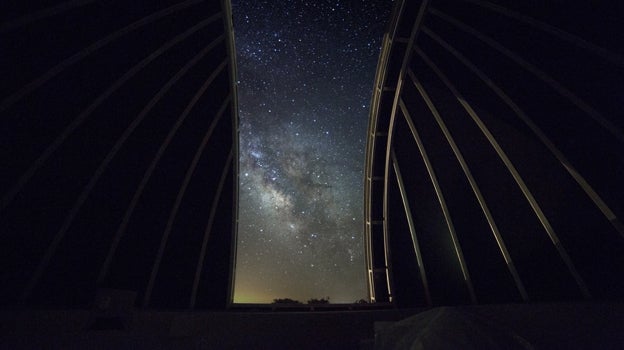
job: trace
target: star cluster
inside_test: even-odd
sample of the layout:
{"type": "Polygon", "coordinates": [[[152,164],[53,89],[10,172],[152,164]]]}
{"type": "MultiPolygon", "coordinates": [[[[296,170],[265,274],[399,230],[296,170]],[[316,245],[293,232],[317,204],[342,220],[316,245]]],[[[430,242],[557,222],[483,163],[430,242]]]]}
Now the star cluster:
{"type": "Polygon", "coordinates": [[[363,171],[368,109],[379,50],[385,22],[389,17],[391,1],[272,1],[238,0],[233,2],[235,34],[237,53],[240,118],[239,133],[239,199],[237,255],[235,277],[234,302],[264,303],[277,298],[288,298],[304,301],[313,298],[330,297],[331,302],[352,302],[367,297],[363,239],[363,171]]]}

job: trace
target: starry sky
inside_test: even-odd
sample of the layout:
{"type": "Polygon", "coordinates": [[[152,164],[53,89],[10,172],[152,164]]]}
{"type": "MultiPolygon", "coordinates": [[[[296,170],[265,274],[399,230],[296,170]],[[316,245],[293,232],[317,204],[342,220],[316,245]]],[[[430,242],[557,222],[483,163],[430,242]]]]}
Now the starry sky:
{"type": "Polygon", "coordinates": [[[234,294],[234,303],[265,303],[277,298],[289,298],[305,302],[312,298],[330,298],[331,303],[348,303],[368,298],[363,236],[363,167],[369,106],[382,36],[392,7],[392,1],[335,1],[312,0],[278,1],[232,0],[237,54],[240,119],[239,199],[237,251],[234,294]]]}

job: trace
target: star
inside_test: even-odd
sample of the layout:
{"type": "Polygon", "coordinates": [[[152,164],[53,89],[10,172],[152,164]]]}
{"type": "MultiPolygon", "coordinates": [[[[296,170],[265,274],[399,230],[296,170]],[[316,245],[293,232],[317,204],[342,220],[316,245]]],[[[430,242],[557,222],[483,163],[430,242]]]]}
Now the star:
{"type": "Polygon", "coordinates": [[[368,298],[363,235],[363,195],[364,141],[368,120],[368,108],[383,29],[390,13],[391,1],[324,2],[306,1],[267,2],[252,0],[237,0],[233,4],[237,52],[240,119],[239,132],[239,191],[237,259],[235,272],[234,303],[239,295],[258,295],[256,302],[263,303],[279,298],[289,298],[302,301],[329,296],[332,302],[350,302],[368,298]]]}

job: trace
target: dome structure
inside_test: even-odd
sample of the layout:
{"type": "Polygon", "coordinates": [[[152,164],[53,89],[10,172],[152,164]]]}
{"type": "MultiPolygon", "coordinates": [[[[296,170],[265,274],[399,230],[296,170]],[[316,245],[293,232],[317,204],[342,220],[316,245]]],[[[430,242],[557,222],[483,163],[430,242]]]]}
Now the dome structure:
{"type": "Polygon", "coordinates": [[[623,343],[624,247],[624,115],[620,104],[624,96],[623,5],[619,2],[600,3],[526,2],[502,0],[397,0],[382,46],[372,95],[364,178],[364,228],[370,301],[357,304],[292,307],[231,308],[236,241],[238,164],[238,127],[235,55],[230,0],[97,1],[87,0],[7,2],[0,13],[0,240],[0,348],[198,348],[299,348],[403,348],[409,343],[481,348],[497,344],[544,348],[616,348],[623,343]]]}
{"type": "Polygon", "coordinates": [[[365,197],[370,292],[377,301],[392,302],[401,306],[418,306],[575,300],[620,300],[624,292],[624,227],[621,220],[624,215],[624,116],[620,107],[624,74],[624,58],[618,34],[622,29],[620,4],[577,4],[434,0],[398,2],[383,44],[373,96],[367,148],[365,197]]]}
{"type": "MultiPolygon", "coordinates": [[[[624,214],[624,126],[621,105],[624,58],[617,34],[622,31],[619,4],[584,5],[524,4],[505,1],[397,1],[383,43],[372,98],[365,170],[365,228],[370,300],[400,307],[569,300],[620,300],[624,292],[624,229],[621,219],[624,214]]],[[[87,0],[44,4],[23,2],[8,5],[1,14],[0,39],[3,77],[0,93],[2,175],[0,183],[0,233],[3,241],[0,295],[4,305],[90,306],[98,289],[131,290],[139,307],[224,309],[230,302],[237,212],[237,106],[233,36],[229,1],[96,2],[87,0]]]]}
{"type": "Polygon", "coordinates": [[[138,306],[169,308],[223,308],[227,302],[232,243],[236,166],[235,130],[237,110],[233,40],[229,2],[188,0],[184,1],[133,2],[123,1],[69,1],[47,4],[36,2],[17,2],[3,7],[0,33],[3,78],[0,103],[2,171],[0,211],[0,234],[2,238],[2,302],[12,304],[79,307],[91,304],[98,288],[133,290],[138,306]]]}

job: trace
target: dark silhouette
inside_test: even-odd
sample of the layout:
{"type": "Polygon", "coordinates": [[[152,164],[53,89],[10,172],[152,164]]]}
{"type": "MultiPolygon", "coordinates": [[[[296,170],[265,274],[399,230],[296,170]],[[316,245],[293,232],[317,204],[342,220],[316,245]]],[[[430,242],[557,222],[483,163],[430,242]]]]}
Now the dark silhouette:
{"type": "Polygon", "coordinates": [[[302,304],[300,301],[291,299],[289,298],[284,298],[280,299],[275,299],[273,300],[273,304],[302,304]]]}
{"type": "Polygon", "coordinates": [[[316,298],[309,299],[307,302],[307,304],[312,305],[325,304],[329,304],[329,297],[325,297],[327,298],[316,299],[316,298]]]}

